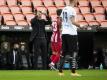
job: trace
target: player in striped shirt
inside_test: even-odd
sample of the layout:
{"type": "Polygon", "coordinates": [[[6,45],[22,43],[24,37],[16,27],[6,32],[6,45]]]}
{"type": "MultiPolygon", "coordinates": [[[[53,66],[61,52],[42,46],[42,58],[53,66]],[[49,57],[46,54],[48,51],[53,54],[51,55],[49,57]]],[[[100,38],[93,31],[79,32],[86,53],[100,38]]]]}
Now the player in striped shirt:
{"type": "Polygon", "coordinates": [[[51,63],[48,65],[52,68],[55,69],[54,64],[55,66],[56,62],[57,64],[60,59],[60,55],[62,46],[61,31],[61,24],[60,15],[62,11],[62,9],[59,9],[55,12],[57,13],[57,17],[55,21],[53,21],[52,26],[52,30],[53,32],[51,38],[51,44],[52,54],[50,58],[51,59],[51,63]]]}

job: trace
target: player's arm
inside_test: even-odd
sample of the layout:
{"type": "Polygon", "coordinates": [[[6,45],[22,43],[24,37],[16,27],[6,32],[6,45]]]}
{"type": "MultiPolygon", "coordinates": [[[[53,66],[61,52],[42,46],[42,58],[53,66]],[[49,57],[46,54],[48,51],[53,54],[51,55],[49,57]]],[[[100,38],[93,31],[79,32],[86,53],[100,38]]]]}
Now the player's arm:
{"type": "Polygon", "coordinates": [[[81,26],[80,24],[76,22],[76,17],[74,16],[72,16],[71,19],[72,24],[80,28],[82,28],[82,24],[81,26]]]}
{"type": "Polygon", "coordinates": [[[60,26],[59,27],[61,33],[62,31],[62,18],[60,16],[60,26]]]}

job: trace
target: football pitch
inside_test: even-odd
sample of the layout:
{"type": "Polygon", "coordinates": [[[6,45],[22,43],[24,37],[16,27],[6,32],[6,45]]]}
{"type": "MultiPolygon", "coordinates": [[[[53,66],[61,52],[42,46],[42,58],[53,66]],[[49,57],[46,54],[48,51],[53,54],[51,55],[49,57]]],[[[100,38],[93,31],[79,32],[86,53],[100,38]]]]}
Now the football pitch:
{"type": "Polygon", "coordinates": [[[57,71],[43,70],[0,70],[0,80],[107,80],[107,70],[78,70],[76,71],[82,75],[81,77],[73,77],[70,75],[70,71],[68,70],[64,70],[64,74],[66,75],[62,76],[59,76],[57,71]]]}

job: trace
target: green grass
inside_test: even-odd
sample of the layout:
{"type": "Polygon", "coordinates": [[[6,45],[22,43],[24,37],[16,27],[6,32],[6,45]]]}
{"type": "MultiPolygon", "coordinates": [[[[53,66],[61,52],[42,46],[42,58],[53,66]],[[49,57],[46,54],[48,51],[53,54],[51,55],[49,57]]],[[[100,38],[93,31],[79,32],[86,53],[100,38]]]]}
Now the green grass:
{"type": "Polygon", "coordinates": [[[76,71],[82,75],[81,77],[74,77],[70,76],[70,72],[71,71],[67,70],[64,71],[65,75],[62,77],[59,76],[57,71],[42,70],[1,70],[0,73],[0,80],[107,80],[107,70],[78,70],[76,71]]]}

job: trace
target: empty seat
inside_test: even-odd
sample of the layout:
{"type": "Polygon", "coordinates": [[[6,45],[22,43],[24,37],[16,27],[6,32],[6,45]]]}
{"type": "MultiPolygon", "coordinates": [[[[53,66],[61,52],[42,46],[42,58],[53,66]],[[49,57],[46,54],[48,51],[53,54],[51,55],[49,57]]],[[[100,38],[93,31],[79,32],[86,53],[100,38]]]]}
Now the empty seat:
{"type": "Polygon", "coordinates": [[[25,6],[31,6],[31,0],[20,0],[22,5],[25,6]]]}
{"type": "Polygon", "coordinates": [[[0,0],[0,6],[5,5],[6,5],[6,0],[0,0]]]}
{"type": "Polygon", "coordinates": [[[100,23],[97,21],[90,21],[88,22],[89,26],[98,25],[99,27],[100,23]]]}
{"type": "Polygon", "coordinates": [[[94,15],[96,19],[96,20],[100,22],[100,21],[104,21],[105,19],[105,15],[103,14],[94,14],[94,15]]]}
{"type": "Polygon", "coordinates": [[[107,21],[101,21],[101,27],[107,28],[107,21]]]}
{"type": "Polygon", "coordinates": [[[105,7],[107,7],[107,0],[100,0],[102,1],[102,5],[105,7]]]}
{"type": "Polygon", "coordinates": [[[29,14],[24,14],[29,25],[30,25],[31,18],[32,19],[33,19],[35,15],[32,13],[27,13],[29,14]]]}
{"type": "Polygon", "coordinates": [[[87,0],[78,0],[79,6],[89,6],[89,1],[87,0]]]}
{"type": "Polygon", "coordinates": [[[9,6],[2,5],[4,6],[0,6],[0,10],[1,14],[8,13],[10,13],[10,11],[8,7],[9,6]]]}
{"type": "Polygon", "coordinates": [[[42,0],[45,6],[55,6],[53,4],[53,0],[42,0]]]}
{"type": "Polygon", "coordinates": [[[33,4],[34,7],[39,6],[43,6],[43,4],[41,0],[31,0],[33,4]]]}
{"type": "Polygon", "coordinates": [[[101,1],[99,0],[90,0],[90,2],[92,6],[93,7],[97,6],[101,6],[101,1]]]}
{"type": "Polygon", "coordinates": [[[90,8],[86,6],[82,6],[80,7],[79,7],[82,14],[89,13],[90,13],[90,8]]]}
{"type": "Polygon", "coordinates": [[[27,21],[23,20],[18,21],[16,23],[20,26],[28,26],[28,25],[27,21]]]}
{"type": "Polygon", "coordinates": [[[88,24],[88,22],[84,21],[78,21],[79,24],[85,26],[89,25],[88,24]]]}
{"type": "Polygon", "coordinates": [[[77,14],[76,19],[78,21],[84,21],[84,16],[81,14],[77,14]]]}
{"type": "Polygon", "coordinates": [[[56,8],[61,9],[65,8],[63,7],[65,6],[59,6],[56,8]]]}
{"type": "Polygon", "coordinates": [[[50,15],[55,14],[56,14],[56,12],[57,8],[55,7],[50,7],[52,6],[46,8],[48,9],[50,15]]]}
{"type": "Polygon", "coordinates": [[[13,26],[17,25],[15,21],[13,20],[9,20],[4,23],[9,26],[13,26]]]}
{"type": "Polygon", "coordinates": [[[93,14],[87,13],[89,14],[85,14],[83,15],[85,19],[87,22],[91,21],[95,21],[95,18],[93,14]]]}
{"type": "Polygon", "coordinates": [[[68,4],[69,6],[70,1],[69,3],[69,0],[64,0],[67,6],[68,4]]]}
{"type": "Polygon", "coordinates": [[[4,23],[5,22],[8,20],[14,20],[13,17],[13,15],[8,13],[7,14],[3,14],[4,23]]]}
{"type": "Polygon", "coordinates": [[[17,6],[11,6],[9,7],[12,13],[13,14],[17,13],[21,13],[21,11],[20,7],[16,5],[17,6]]]}
{"type": "Polygon", "coordinates": [[[80,9],[78,7],[74,7],[76,11],[77,14],[80,13],[80,9]]]}
{"type": "Polygon", "coordinates": [[[32,9],[31,6],[23,6],[21,7],[23,14],[29,13],[32,13],[32,9]]]}
{"type": "Polygon", "coordinates": [[[64,3],[64,1],[62,0],[54,0],[55,4],[57,7],[60,6],[65,6],[64,3]]]}
{"type": "Polygon", "coordinates": [[[13,14],[14,17],[16,21],[23,20],[24,20],[24,15],[22,14],[16,13],[18,14],[13,14]]]}
{"type": "Polygon", "coordinates": [[[42,6],[38,6],[34,8],[38,11],[42,11],[43,12],[47,10],[45,7],[42,6]]]}
{"type": "Polygon", "coordinates": [[[105,13],[105,9],[101,6],[96,6],[98,7],[94,7],[95,13],[105,13]]]}
{"type": "Polygon", "coordinates": [[[17,5],[17,0],[6,0],[9,7],[10,6],[17,5]]]}
{"type": "Polygon", "coordinates": [[[25,14],[26,19],[29,25],[31,25],[30,20],[31,22],[31,18],[32,19],[36,16],[32,13],[27,13],[29,14],[25,14]]]}

